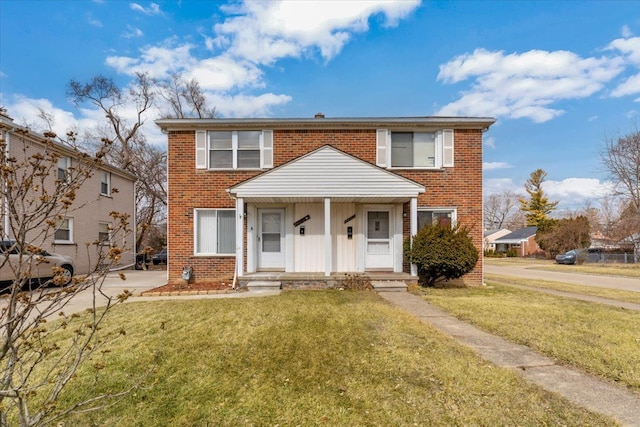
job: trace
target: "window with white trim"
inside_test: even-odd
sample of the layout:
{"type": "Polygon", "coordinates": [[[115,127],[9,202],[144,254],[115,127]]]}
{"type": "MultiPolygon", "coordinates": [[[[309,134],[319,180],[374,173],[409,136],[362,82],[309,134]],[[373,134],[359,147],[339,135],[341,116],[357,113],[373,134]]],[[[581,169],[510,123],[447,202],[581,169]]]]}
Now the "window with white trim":
{"type": "Polygon", "coordinates": [[[434,132],[398,131],[391,132],[385,129],[377,129],[376,134],[376,164],[381,167],[427,169],[437,169],[454,166],[454,131],[450,129],[439,130],[434,132]]]}
{"type": "Polygon", "coordinates": [[[108,245],[110,242],[111,230],[111,224],[108,222],[99,222],[98,227],[98,241],[102,244],[108,245]]]}
{"type": "Polygon", "coordinates": [[[195,209],[194,214],[194,251],[195,255],[235,255],[236,245],[236,226],[235,209],[195,209]]]}
{"type": "Polygon", "coordinates": [[[58,221],[58,227],[54,234],[54,243],[73,243],[73,218],[65,218],[58,221]]]}
{"type": "Polygon", "coordinates": [[[57,179],[62,182],[64,181],[68,181],[69,179],[68,169],[70,168],[71,162],[71,158],[64,156],[58,159],[57,168],[57,179]]]}
{"type": "Polygon", "coordinates": [[[455,225],[457,218],[456,219],[457,214],[455,209],[447,208],[418,208],[417,216],[418,214],[418,231],[427,225],[447,225],[451,226],[455,225]]]}
{"type": "Polygon", "coordinates": [[[101,190],[100,190],[102,195],[110,196],[111,188],[111,174],[108,172],[103,171],[101,174],[101,190]]]}
{"type": "Polygon", "coordinates": [[[258,169],[267,169],[273,167],[273,130],[219,131],[213,131],[197,130],[195,134],[195,145],[196,169],[223,170],[241,169],[245,170],[258,169]]]}

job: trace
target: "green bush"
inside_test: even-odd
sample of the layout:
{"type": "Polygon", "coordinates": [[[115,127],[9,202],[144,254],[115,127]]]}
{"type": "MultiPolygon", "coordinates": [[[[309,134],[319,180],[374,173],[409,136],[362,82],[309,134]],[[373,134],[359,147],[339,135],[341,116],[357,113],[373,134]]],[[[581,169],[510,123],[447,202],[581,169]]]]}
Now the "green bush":
{"type": "Polygon", "coordinates": [[[424,227],[414,236],[412,245],[409,240],[405,241],[405,261],[417,265],[420,286],[432,287],[439,282],[459,278],[472,270],[475,266],[479,258],[479,253],[469,236],[469,229],[457,226],[452,228],[447,225],[434,225],[424,227]]]}
{"type": "Polygon", "coordinates": [[[515,249],[508,249],[506,253],[506,256],[509,257],[518,257],[518,251],[515,249]]]}

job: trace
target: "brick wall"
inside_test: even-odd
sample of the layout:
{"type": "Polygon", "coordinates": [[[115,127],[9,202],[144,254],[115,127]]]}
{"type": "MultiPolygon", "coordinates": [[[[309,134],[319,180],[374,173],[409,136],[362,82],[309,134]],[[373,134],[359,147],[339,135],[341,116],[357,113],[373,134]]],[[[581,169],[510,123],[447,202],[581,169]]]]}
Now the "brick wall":
{"type": "MultiPolygon", "coordinates": [[[[196,280],[210,280],[232,277],[235,257],[194,257],[194,239],[193,208],[235,208],[235,202],[225,190],[231,186],[259,174],[261,171],[208,171],[195,169],[195,131],[170,131],[168,135],[169,187],[169,228],[168,232],[169,252],[168,274],[170,283],[179,280],[184,266],[193,266],[196,280]]],[[[426,187],[426,193],[419,196],[418,207],[456,207],[459,222],[470,227],[472,239],[482,254],[482,134],[480,130],[455,130],[455,167],[437,171],[393,170],[398,174],[419,182],[426,187]]],[[[274,130],[274,168],[327,144],[371,163],[375,163],[376,153],[376,129],[362,130],[274,130]]],[[[470,284],[480,284],[482,280],[482,261],[480,260],[475,270],[463,279],[470,284]]],[[[408,217],[403,223],[406,235],[409,230],[408,217]]],[[[408,204],[404,208],[408,213],[408,204]]]]}

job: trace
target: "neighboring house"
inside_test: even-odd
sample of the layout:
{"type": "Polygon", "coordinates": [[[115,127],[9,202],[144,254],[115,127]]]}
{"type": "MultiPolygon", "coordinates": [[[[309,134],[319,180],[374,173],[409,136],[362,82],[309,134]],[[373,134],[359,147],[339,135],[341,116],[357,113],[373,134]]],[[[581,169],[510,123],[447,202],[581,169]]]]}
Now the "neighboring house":
{"type": "Polygon", "coordinates": [[[517,250],[518,256],[523,257],[532,256],[541,251],[535,239],[536,235],[537,227],[533,226],[526,227],[516,230],[497,239],[494,242],[496,246],[496,251],[504,253],[511,249],[517,250]]]}
{"type": "MultiPolygon", "coordinates": [[[[417,271],[403,262],[403,241],[427,223],[458,223],[469,226],[474,244],[482,255],[482,133],[496,121],[492,118],[448,117],[353,118],[326,118],[320,113],[311,119],[160,119],[155,122],[168,136],[168,281],[180,283],[183,268],[191,268],[195,282],[231,278],[235,273],[241,278],[258,277],[260,272],[306,273],[327,278],[337,273],[364,273],[387,272],[404,277],[417,271]]],[[[463,279],[470,284],[482,284],[482,262],[481,258],[475,269],[463,279]]]]}
{"type": "Polygon", "coordinates": [[[495,240],[504,236],[512,232],[507,229],[500,229],[498,230],[485,230],[483,234],[484,238],[484,244],[483,248],[485,251],[489,250],[496,251],[496,247],[495,240]]]}
{"type": "MultiPolygon", "coordinates": [[[[85,274],[96,265],[97,241],[105,245],[114,242],[126,250],[118,264],[119,266],[133,265],[135,260],[133,245],[135,241],[134,231],[125,236],[123,233],[115,235],[109,230],[114,219],[109,215],[113,211],[130,215],[130,228],[135,229],[135,217],[134,176],[120,169],[104,165],[97,170],[86,180],[78,191],[67,215],[63,219],[51,218],[59,222],[59,226],[54,235],[37,245],[50,252],[69,256],[74,259],[76,273],[85,274]]],[[[80,161],[77,157],[77,152],[61,144],[53,143],[42,135],[32,132],[27,128],[15,124],[12,119],[0,109],[0,140],[9,157],[13,157],[20,161],[37,153],[45,154],[50,150],[57,152],[60,156],[56,170],[52,173],[48,182],[52,184],[70,169],[78,166],[80,161]]],[[[6,202],[0,198],[0,234],[3,239],[13,239],[6,214],[9,208],[6,202]]]]}

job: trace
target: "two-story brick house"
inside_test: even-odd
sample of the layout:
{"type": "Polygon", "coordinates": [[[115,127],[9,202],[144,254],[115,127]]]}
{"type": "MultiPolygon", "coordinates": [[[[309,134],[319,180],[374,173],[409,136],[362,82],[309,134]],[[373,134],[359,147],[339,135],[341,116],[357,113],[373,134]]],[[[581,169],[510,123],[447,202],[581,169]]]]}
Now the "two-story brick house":
{"type": "MultiPolygon", "coordinates": [[[[328,277],[337,273],[415,273],[415,269],[403,263],[403,241],[428,222],[445,221],[469,226],[474,243],[482,254],[482,133],[496,121],[491,118],[447,117],[353,118],[327,118],[320,114],[311,119],[162,119],[155,122],[168,136],[168,240],[169,244],[168,281],[178,283],[184,267],[191,267],[196,282],[231,277],[247,278],[262,272],[307,273],[328,277]]],[[[483,263],[480,259],[475,269],[463,279],[470,284],[481,284],[483,263]]]]}
{"type": "MultiPolygon", "coordinates": [[[[93,171],[75,194],[75,199],[63,218],[50,218],[58,222],[58,227],[52,235],[44,237],[35,223],[34,229],[25,236],[29,239],[33,238],[31,243],[53,253],[69,256],[74,260],[76,274],[85,274],[95,267],[97,256],[97,250],[102,250],[112,242],[124,248],[125,252],[117,264],[122,267],[131,266],[136,262],[133,247],[135,240],[134,231],[128,233],[112,231],[114,220],[109,213],[114,212],[129,215],[130,225],[135,231],[135,176],[118,168],[104,164],[93,171]]],[[[55,152],[59,158],[50,175],[44,181],[44,185],[54,185],[56,180],[63,179],[68,172],[74,169],[82,168],[81,154],[67,146],[53,142],[44,136],[16,123],[4,112],[0,110],[0,142],[6,158],[15,158],[19,164],[37,154],[44,156],[50,152],[55,152]]],[[[10,207],[0,194],[0,239],[15,239],[7,213],[13,210],[30,209],[29,207],[10,207]]]]}

